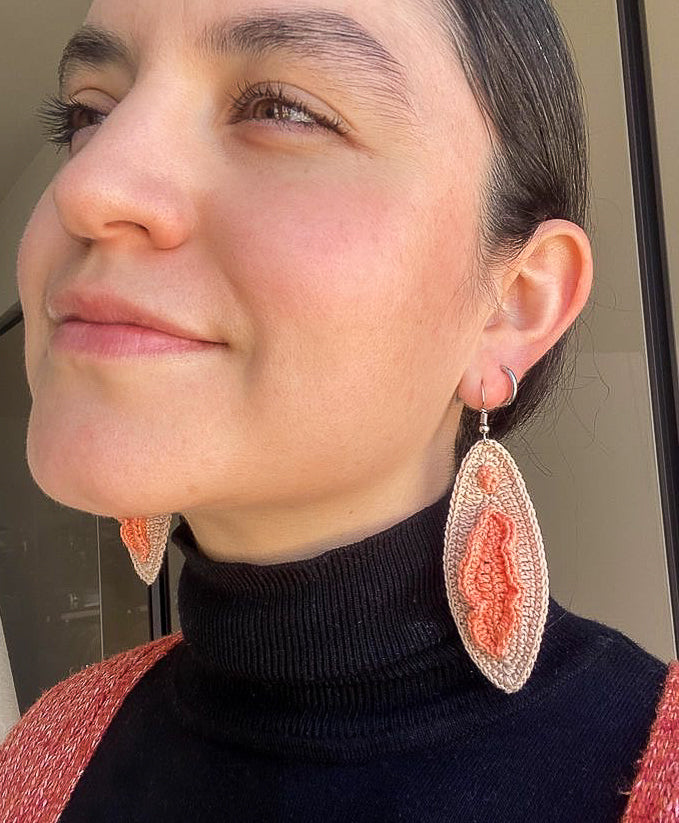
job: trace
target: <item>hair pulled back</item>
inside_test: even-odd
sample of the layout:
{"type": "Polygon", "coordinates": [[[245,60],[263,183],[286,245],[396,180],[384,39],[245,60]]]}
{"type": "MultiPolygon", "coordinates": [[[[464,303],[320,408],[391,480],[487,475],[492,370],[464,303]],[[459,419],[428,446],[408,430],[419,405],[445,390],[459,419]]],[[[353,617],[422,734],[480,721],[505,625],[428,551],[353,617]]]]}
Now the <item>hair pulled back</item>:
{"type": "MultiPolygon", "coordinates": [[[[436,0],[440,17],[458,55],[471,88],[488,124],[492,144],[490,169],[485,184],[480,232],[480,260],[482,273],[478,283],[496,304],[494,285],[487,275],[492,265],[512,260],[523,248],[543,221],[560,217],[589,230],[589,164],[586,119],[580,81],[562,26],[549,0],[436,0]]],[[[490,436],[498,440],[528,421],[554,390],[562,377],[569,343],[576,327],[573,323],[550,350],[525,373],[520,382],[517,398],[511,406],[498,408],[489,414],[490,436]]],[[[464,406],[455,443],[455,475],[467,451],[479,437],[479,411],[464,406]]],[[[507,397],[512,387],[507,377],[507,397]]]]}

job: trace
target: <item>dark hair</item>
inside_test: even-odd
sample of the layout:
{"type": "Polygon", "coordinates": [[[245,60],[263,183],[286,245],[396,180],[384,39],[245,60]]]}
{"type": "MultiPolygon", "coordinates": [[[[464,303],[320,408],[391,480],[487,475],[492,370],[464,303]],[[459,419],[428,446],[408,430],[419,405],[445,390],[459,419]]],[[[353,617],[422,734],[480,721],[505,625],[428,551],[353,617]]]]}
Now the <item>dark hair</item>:
{"type": "MultiPolygon", "coordinates": [[[[486,292],[497,307],[495,284],[486,276],[492,264],[513,259],[522,249],[543,221],[561,217],[589,230],[589,157],[585,111],[579,77],[563,30],[549,0],[435,0],[448,37],[452,40],[471,88],[489,126],[492,147],[490,170],[486,180],[480,232],[481,275],[475,284],[486,292]]],[[[517,398],[510,407],[500,407],[489,414],[490,436],[497,440],[527,422],[555,389],[563,374],[568,344],[576,328],[573,323],[555,344],[520,380],[517,398]]],[[[455,475],[467,451],[479,437],[479,411],[464,406],[455,443],[455,475]]],[[[507,397],[512,386],[507,378],[507,397]]]]}

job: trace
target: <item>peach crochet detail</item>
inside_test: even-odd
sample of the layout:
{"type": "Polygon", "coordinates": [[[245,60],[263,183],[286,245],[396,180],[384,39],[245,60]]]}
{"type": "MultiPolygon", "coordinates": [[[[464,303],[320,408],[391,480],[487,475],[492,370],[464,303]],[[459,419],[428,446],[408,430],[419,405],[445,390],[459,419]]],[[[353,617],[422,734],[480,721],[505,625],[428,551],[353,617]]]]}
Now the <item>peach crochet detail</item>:
{"type": "Polygon", "coordinates": [[[489,464],[482,464],[477,471],[477,481],[480,488],[488,494],[493,494],[496,492],[500,482],[500,473],[496,467],[489,464]]]}
{"type": "MultiPolygon", "coordinates": [[[[507,652],[510,639],[518,630],[524,593],[521,585],[515,550],[516,527],[512,518],[490,504],[482,510],[468,540],[468,548],[459,568],[459,587],[470,605],[469,622],[469,631],[476,644],[496,658],[502,658],[507,652]]],[[[483,479],[488,480],[492,475],[485,473],[483,479]]]]}
{"type": "Polygon", "coordinates": [[[148,530],[148,522],[146,517],[136,517],[123,519],[121,527],[121,536],[127,546],[138,558],[143,563],[147,561],[151,550],[150,541],[148,530]]]}

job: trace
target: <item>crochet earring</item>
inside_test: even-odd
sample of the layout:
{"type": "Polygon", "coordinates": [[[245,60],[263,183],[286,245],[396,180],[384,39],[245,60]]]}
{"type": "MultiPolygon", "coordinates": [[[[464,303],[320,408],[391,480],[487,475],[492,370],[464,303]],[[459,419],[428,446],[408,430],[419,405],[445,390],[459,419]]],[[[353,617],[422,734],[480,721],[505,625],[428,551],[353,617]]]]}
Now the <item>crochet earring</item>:
{"type": "MultiPolygon", "coordinates": [[[[464,645],[473,661],[488,680],[507,693],[517,692],[531,675],[540,647],[549,606],[549,580],[542,536],[533,505],[518,467],[509,452],[499,442],[488,438],[488,411],[485,407],[485,392],[482,380],[482,405],[479,431],[484,436],[472,446],[461,463],[455,482],[446,526],[443,563],[448,603],[464,645]]],[[[501,366],[512,382],[512,396],[502,405],[510,406],[517,394],[517,379],[509,367],[501,366]]]]}
{"type": "Polygon", "coordinates": [[[120,531],[121,539],[127,548],[135,570],[140,578],[148,585],[152,585],[158,576],[165,552],[172,515],[166,514],[152,517],[116,518],[121,524],[120,531]]]}

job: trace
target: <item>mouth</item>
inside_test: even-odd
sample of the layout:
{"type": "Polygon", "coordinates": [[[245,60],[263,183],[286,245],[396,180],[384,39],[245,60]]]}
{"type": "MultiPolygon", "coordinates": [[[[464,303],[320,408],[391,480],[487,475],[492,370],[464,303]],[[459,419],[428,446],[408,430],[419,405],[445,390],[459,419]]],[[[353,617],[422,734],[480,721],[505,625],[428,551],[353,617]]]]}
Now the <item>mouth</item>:
{"type": "Polygon", "coordinates": [[[180,337],[154,328],[126,323],[107,323],[86,321],[79,318],[71,318],[62,321],[51,336],[50,345],[54,351],[106,359],[135,358],[146,356],[158,357],[163,355],[202,352],[219,348],[220,344],[208,341],[180,337]]]}
{"type": "Polygon", "coordinates": [[[157,315],[152,309],[133,303],[121,296],[109,293],[99,293],[71,290],[67,290],[53,296],[48,305],[48,314],[51,320],[61,325],[67,322],[78,322],[92,324],[114,326],[128,326],[156,331],[167,336],[205,343],[217,343],[222,341],[209,340],[199,331],[168,317],[157,315]]]}

